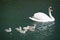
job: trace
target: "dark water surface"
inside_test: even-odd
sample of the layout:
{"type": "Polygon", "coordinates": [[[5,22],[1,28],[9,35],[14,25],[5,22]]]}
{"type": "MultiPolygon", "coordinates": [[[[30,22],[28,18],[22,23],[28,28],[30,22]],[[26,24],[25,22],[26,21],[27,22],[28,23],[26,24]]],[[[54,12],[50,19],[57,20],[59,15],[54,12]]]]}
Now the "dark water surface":
{"type": "Polygon", "coordinates": [[[35,1],[31,0],[27,0],[29,1],[25,0],[24,1],[22,0],[1,0],[0,3],[0,11],[1,9],[0,14],[0,33],[1,35],[0,36],[1,40],[59,40],[59,36],[60,32],[59,33],[60,28],[59,30],[60,26],[59,28],[60,24],[59,26],[59,19],[60,21],[59,17],[60,17],[59,15],[60,11],[59,13],[60,9],[58,8],[60,7],[59,3],[60,5],[60,0],[33,0],[35,1]],[[42,12],[46,13],[48,16],[48,7],[51,6],[52,6],[54,11],[53,11],[52,15],[55,17],[56,21],[55,22],[41,23],[35,22],[29,19],[28,17],[32,16],[34,13],[42,11],[40,12],[42,12]],[[38,25],[36,26],[36,30],[33,32],[28,31],[26,34],[22,34],[16,31],[15,28],[20,26],[24,27],[28,25],[33,25],[34,24],[38,25]],[[11,27],[12,28],[12,32],[10,33],[5,32],[4,29],[8,28],[11,27]]]}

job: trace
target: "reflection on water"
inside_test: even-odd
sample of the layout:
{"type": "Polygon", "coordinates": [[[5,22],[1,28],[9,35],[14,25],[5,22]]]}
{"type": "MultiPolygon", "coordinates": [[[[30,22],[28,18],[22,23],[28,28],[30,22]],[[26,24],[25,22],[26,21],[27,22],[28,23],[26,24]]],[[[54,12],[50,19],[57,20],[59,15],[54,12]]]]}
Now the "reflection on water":
{"type": "Polygon", "coordinates": [[[53,22],[41,23],[36,22],[36,26],[37,24],[34,36],[36,37],[36,40],[52,40],[53,38],[54,33],[53,35],[55,25],[54,24],[56,23],[53,22]]]}
{"type": "Polygon", "coordinates": [[[53,22],[42,23],[34,22],[35,25],[36,23],[36,28],[34,32],[30,31],[29,30],[26,34],[22,35],[24,34],[21,34],[21,39],[24,40],[53,40],[54,36],[53,32],[54,34],[55,23],[53,22]]]}
{"type": "Polygon", "coordinates": [[[54,34],[55,26],[55,22],[44,22],[46,23],[38,22],[33,22],[32,26],[33,25],[36,24],[36,26],[35,31],[27,31],[26,34],[24,34],[20,33],[13,29],[12,28],[13,31],[9,33],[6,33],[5,37],[6,36],[5,38],[11,40],[54,40],[54,34]]]}

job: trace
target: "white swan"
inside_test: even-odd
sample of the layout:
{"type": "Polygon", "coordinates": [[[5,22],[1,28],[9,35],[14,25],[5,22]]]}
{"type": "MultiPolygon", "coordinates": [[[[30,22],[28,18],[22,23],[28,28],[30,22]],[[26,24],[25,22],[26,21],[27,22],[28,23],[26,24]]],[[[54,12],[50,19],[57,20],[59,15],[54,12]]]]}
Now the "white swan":
{"type": "Polygon", "coordinates": [[[11,32],[12,31],[10,27],[9,29],[5,29],[6,32],[11,32]]]}
{"type": "Polygon", "coordinates": [[[35,23],[33,26],[29,26],[29,29],[27,30],[31,31],[35,31],[36,25],[35,23]]]}
{"type": "Polygon", "coordinates": [[[18,27],[20,28],[14,28],[19,32],[25,34],[28,30],[28,28],[27,27],[23,27],[26,29],[22,30],[22,27],[18,27]]]}
{"type": "Polygon", "coordinates": [[[29,26],[25,27],[21,28],[23,27],[15,28],[18,32],[25,34],[27,31],[35,31],[36,24],[33,25],[35,26],[29,26]]]}
{"type": "Polygon", "coordinates": [[[44,13],[41,12],[35,13],[33,17],[29,17],[29,19],[30,19],[37,22],[50,22],[55,21],[55,19],[52,15],[51,12],[54,11],[50,8],[52,8],[51,5],[48,9],[49,13],[49,16],[44,13]]]}

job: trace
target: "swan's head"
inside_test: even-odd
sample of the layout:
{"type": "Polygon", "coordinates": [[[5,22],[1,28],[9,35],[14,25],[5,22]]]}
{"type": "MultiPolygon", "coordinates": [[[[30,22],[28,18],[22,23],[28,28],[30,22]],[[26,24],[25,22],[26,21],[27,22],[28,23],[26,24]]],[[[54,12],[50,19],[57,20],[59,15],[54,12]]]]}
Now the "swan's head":
{"type": "Polygon", "coordinates": [[[51,12],[54,10],[52,10],[52,6],[51,5],[48,9],[50,13],[51,12]]]}

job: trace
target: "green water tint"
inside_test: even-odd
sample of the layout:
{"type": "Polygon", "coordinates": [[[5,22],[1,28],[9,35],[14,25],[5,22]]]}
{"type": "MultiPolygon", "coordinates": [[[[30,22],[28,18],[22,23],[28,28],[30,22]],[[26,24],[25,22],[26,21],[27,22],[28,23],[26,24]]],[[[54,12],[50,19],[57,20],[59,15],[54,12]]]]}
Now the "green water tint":
{"type": "Polygon", "coordinates": [[[54,31],[55,27],[55,23],[53,22],[48,22],[44,23],[40,22],[35,22],[31,25],[36,24],[36,26],[35,31],[27,31],[24,35],[23,33],[19,33],[19,32],[15,30],[14,32],[14,29],[11,33],[7,33],[5,32],[7,37],[7,35],[9,35],[8,38],[12,40],[53,40],[54,36],[54,33],[55,29],[54,31]]]}
{"type": "MultiPolygon", "coordinates": [[[[10,0],[8,1],[8,0],[2,0],[0,3],[1,6],[0,7],[1,12],[0,12],[1,14],[0,14],[0,17],[1,19],[0,19],[0,33],[1,35],[0,36],[1,37],[1,40],[55,40],[55,38],[54,37],[56,36],[58,38],[59,37],[59,31],[58,28],[55,29],[58,31],[58,33],[56,32],[56,35],[54,35],[54,30],[55,28],[54,27],[55,27],[55,24],[53,24],[54,22],[53,23],[38,23],[38,22],[35,22],[31,20],[28,17],[33,16],[34,13],[36,13],[36,12],[43,12],[48,14],[48,11],[47,10],[49,6],[52,6],[53,7],[53,14],[55,16],[55,18],[57,18],[57,22],[56,23],[58,26],[57,27],[60,26],[58,25],[59,23],[58,23],[59,21],[58,20],[59,18],[58,18],[59,16],[58,16],[59,14],[58,14],[59,12],[58,12],[59,11],[58,4],[57,4],[58,2],[55,3],[55,1],[54,0],[35,0],[35,1],[30,0],[30,1],[28,0],[28,1],[23,1],[23,0],[16,0],[14,1],[14,0],[10,0]],[[19,26],[26,27],[27,25],[30,25],[30,26],[34,24],[38,25],[36,26],[36,30],[34,32],[29,31],[26,34],[22,34],[20,33],[15,30],[16,27],[19,27],[19,26]],[[11,27],[13,31],[11,33],[8,33],[3,30],[7,28],[11,27]],[[57,16],[55,16],[56,14],[57,16]],[[57,10],[58,9],[58,11],[57,10]],[[58,17],[57,16],[58,16],[58,17]],[[58,36],[57,35],[58,35],[58,36]]],[[[58,40],[58,39],[57,40],[58,40]]]]}

